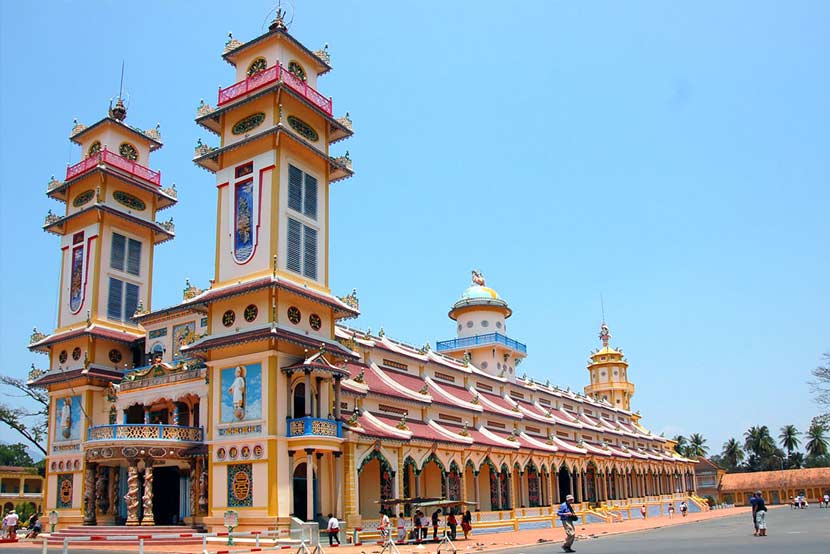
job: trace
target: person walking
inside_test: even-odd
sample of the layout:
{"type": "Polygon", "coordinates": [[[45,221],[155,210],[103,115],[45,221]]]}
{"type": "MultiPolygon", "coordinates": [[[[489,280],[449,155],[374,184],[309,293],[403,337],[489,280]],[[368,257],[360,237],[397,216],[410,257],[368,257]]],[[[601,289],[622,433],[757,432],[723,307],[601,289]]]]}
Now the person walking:
{"type": "Polygon", "coordinates": [[[680,509],[681,515],[682,517],[686,517],[688,509],[688,507],[686,501],[682,501],[680,504],[680,509]]]}
{"type": "Polygon", "coordinates": [[[557,514],[561,521],[566,534],[566,539],[562,545],[563,552],[576,552],[572,547],[576,535],[574,523],[578,520],[578,516],[576,515],[572,505],[574,500],[573,496],[569,494],[559,508],[557,514]]]}
{"type": "Polygon", "coordinates": [[[759,527],[757,517],[757,504],[758,500],[756,496],[756,493],[752,493],[750,497],[749,501],[751,508],[751,515],[754,528],[754,536],[759,536],[759,527]]]}
{"type": "Polygon", "coordinates": [[[640,509],[640,512],[643,519],[646,519],[647,515],[647,508],[646,504],[643,504],[640,509]]]}
{"type": "Polygon", "coordinates": [[[406,532],[405,517],[403,513],[399,513],[397,520],[397,540],[399,544],[403,544],[406,539],[406,532]]]}
{"type": "Polygon", "coordinates": [[[339,522],[332,513],[328,513],[328,518],[327,529],[330,547],[334,546],[335,541],[339,547],[340,544],[339,533],[339,522]]]}
{"type": "Polygon", "coordinates": [[[422,512],[421,519],[421,537],[423,541],[426,541],[428,536],[428,531],[430,524],[430,518],[423,513],[422,512]]]}
{"type": "Polygon", "coordinates": [[[6,526],[7,536],[8,538],[13,540],[16,539],[16,531],[19,518],[18,514],[16,513],[14,509],[11,509],[8,514],[4,521],[6,526]]]}
{"type": "Polygon", "coordinates": [[[420,510],[416,510],[413,519],[413,528],[414,526],[413,535],[413,539],[416,543],[420,543],[422,539],[421,529],[422,513],[420,510]]]}
{"type": "Polygon", "coordinates": [[[436,542],[438,541],[438,529],[440,522],[440,516],[443,511],[439,508],[433,512],[431,517],[431,521],[433,529],[433,541],[436,542]]]}
{"type": "Polygon", "coordinates": [[[471,525],[472,521],[471,512],[468,510],[466,510],[462,517],[462,521],[461,525],[465,540],[469,539],[469,534],[471,530],[471,525]]]}
{"type": "Polygon", "coordinates": [[[767,508],[763,499],[761,491],[757,491],[755,494],[756,501],[755,508],[756,525],[759,532],[759,536],[767,536],[766,532],[767,528],[765,519],[767,508]]]}
{"type": "Polygon", "coordinates": [[[672,503],[671,502],[668,506],[667,512],[668,512],[669,519],[673,519],[673,516],[675,512],[674,504],[672,503]]]}
{"type": "Polygon", "coordinates": [[[447,524],[449,528],[449,538],[452,540],[456,540],[457,532],[457,527],[458,523],[455,514],[454,510],[451,510],[447,518],[447,524]]]}
{"type": "Polygon", "coordinates": [[[386,542],[390,535],[389,526],[390,528],[390,522],[389,518],[387,514],[381,511],[378,526],[378,530],[380,534],[380,537],[383,542],[386,542]]]}

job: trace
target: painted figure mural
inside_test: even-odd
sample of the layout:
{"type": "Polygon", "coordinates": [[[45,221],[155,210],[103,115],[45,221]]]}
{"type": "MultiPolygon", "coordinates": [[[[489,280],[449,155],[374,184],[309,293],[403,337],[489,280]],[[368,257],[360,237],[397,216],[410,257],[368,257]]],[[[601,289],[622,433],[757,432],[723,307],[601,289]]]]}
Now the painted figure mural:
{"type": "Polygon", "coordinates": [[[172,339],[173,357],[177,359],[180,355],[182,346],[189,344],[195,339],[195,321],[173,326],[172,333],[172,339]]]}
{"type": "Polygon", "coordinates": [[[261,364],[239,365],[221,370],[221,422],[225,423],[237,421],[244,421],[257,420],[261,418],[261,364]]]}
{"type": "Polygon", "coordinates": [[[246,182],[237,184],[235,188],[235,221],[234,244],[234,257],[237,262],[242,263],[246,262],[253,254],[254,244],[254,235],[253,231],[254,215],[253,208],[254,204],[253,193],[253,181],[250,180],[246,182]]]}
{"type": "Polygon", "coordinates": [[[83,295],[83,245],[73,249],[72,254],[70,284],[70,309],[73,313],[79,311],[82,305],[83,295]]]}
{"type": "Polygon", "coordinates": [[[79,440],[81,423],[80,413],[81,409],[80,402],[80,396],[72,396],[74,397],[59,398],[56,402],[56,416],[55,441],[74,440],[79,440]]]}

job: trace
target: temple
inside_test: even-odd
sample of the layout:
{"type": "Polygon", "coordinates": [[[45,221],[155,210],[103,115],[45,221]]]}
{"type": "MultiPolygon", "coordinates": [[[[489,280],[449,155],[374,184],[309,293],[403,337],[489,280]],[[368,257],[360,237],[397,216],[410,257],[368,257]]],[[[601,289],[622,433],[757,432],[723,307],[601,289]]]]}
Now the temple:
{"type": "Polygon", "coordinates": [[[572,493],[583,517],[608,518],[611,511],[680,498],[694,500],[694,461],[677,456],[669,441],[646,430],[629,406],[634,389],[622,350],[611,347],[607,324],[601,324],[602,348],[590,353],[590,382],[583,394],[517,375],[528,348],[507,332],[512,310],[478,270],[448,314],[456,327],[456,337],[417,347],[348,324],[360,314],[357,293],[335,296],[329,285],[330,190],[353,175],[350,155],[333,155],[331,146],[353,135],[349,116],[335,117],[332,100],[319,92],[320,78],[331,70],[328,48],[313,51],[290,35],[280,10],[265,34],[243,43],[230,36],[221,57],[231,66],[235,83],[219,90],[215,105],[200,103],[195,123],[218,139],[215,147],[199,139],[193,161],[216,178],[198,185],[216,192],[215,271],[201,288],[188,280],[177,305],[158,308],[152,305],[153,248],[175,236],[172,221],[156,222],[156,214],[178,202],[175,187],[164,188],[160,172],[149,168],[151,152],[163,146],[158,128],[143,131],[126,123],[127,109],[119,97],[103,119],[92,125],[75,124],[70,139],[81,147],[82,160],[48,184],[46,195],[62,203],[61,213],[48,215],[43,229],[60,237],[60,298],[56,329],[47,335],[34,331],[29,349],[48,355],[48,368],[30,374],[31,385],[48,388],[51,400],[44,509],[60,513],[60,525],[188,525],[221,530],[225,511],[237,510],[241,529],[288,529],[296,520],[315,521],[331,511],[349,526],[371,531],[380,510],[409,511],[406,498],[446,498],[475,502],[475,523],[494,526],[552,519],[556,504],[572,493]]]}

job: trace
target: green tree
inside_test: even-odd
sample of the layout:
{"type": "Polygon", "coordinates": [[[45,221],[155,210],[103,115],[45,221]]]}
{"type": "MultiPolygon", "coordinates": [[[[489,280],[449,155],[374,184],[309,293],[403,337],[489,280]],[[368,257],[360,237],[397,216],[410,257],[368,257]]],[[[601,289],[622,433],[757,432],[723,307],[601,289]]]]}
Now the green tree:
{"type": "Polygon", "coordinates": [[[789,469],[799,469],[805,467],[805,458],[803,453],[799,452],[794,452],[788,456],[787,465],[789,469]]]}
{"type": "MultiPolygon", "coordinates": [[[[22,398],[34,403],[34,409],[28,409],[12,406],[4,402],[0,402],[0,421],[16,431],[45,456],[46,452],[44,445],[47,434],[47,418],[49,399],[48,395],[43,389],[29,387],[27,383],[19,379],[0,375],[0,383],[9,389],[3,392],[4,398],[22,398]]],[[[32,371],[37,371],[33,364],[32,371]]]]}
{"type": "Polygon", "coordinates": [[[787,456],[790,457],[793,450],[797,450],[800,445],[800,441],[798,437],[800,433],[794,425],[787,425],[782,427],[780,431],[779,438],[781,446],[787,451],[787,456]]]}
{"type": "Polygon", "coordinates": [[[726,466],[726,469],[731,470],[736,470],[743,460],[745,456],[744,450],[739,442],[735,438],[731,438],[725,443],[724,443],[721,457],[726,466]]]}
{"type": "Polygon", "coordinates": [[[705,445],[706,439],[701,434],[695,433],[689,436],[689,443],[687,451],[687,455],[690,457],[704,457],[708,452],[708,446],[705,445]]]}
{"type": "Polygon", "coordinates": [[[13,445],[0,444],[0,465],[22,467],[30,467],[34,465],[34,461],[28,453],[26,449],[26,445],[22,443],[12,444],[13,445]]]}
{"type": "Polygon", "coordinates": [[[677,435],[672,438],[676,443],[674,448],[677,453],[681,455],[685,456],[686,454],[688,443],[687,439],[682,435],[677,435]]]}
{"type": "Polygon", "coordinates": [[[826,432],[826,428],[818,422],[813,422],[806,434],[807,441],[805,446],[807,451],[808,457],[816,458],[828,455],[828,439],[825,434],[826,432]]]}

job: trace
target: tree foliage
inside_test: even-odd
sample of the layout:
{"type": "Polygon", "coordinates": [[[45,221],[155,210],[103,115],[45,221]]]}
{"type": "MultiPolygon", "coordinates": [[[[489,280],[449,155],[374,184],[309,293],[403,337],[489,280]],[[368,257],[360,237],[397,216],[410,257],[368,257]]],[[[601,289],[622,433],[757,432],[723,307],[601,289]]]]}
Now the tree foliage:
{"type": "Polygon", "coordinates": [[[822,355],[823,363],[819,365],[811,371],[813,379],[809,381],[816,403],[826,411],[830,413],[830,352],[827,352],[822,355]]]}
{"type": "Polygon", "coordinates": [[[4,398],[16,398],[25,399],[34,404],[34,409],[28,409],[18,406],[13,406],[5,402],[0,402],[0,421],[16,431],[31,444],[46,455],[46,450],[43,445],[47,435],[47,419],[49,399],[47,393],[43,389],[29,387],[24,381],[11,377],[0,375],[0,384],[5,387],[3,394],[4,398]]]}
{"type": "Polygon", "coordinates": [[[27,451],[26,445],[22,443],[12,444],[13,445],[0,444],[0,465],[6,466],[25,467],[30,467],[34,465],[34,461],[33,460],[27,451]]]}

